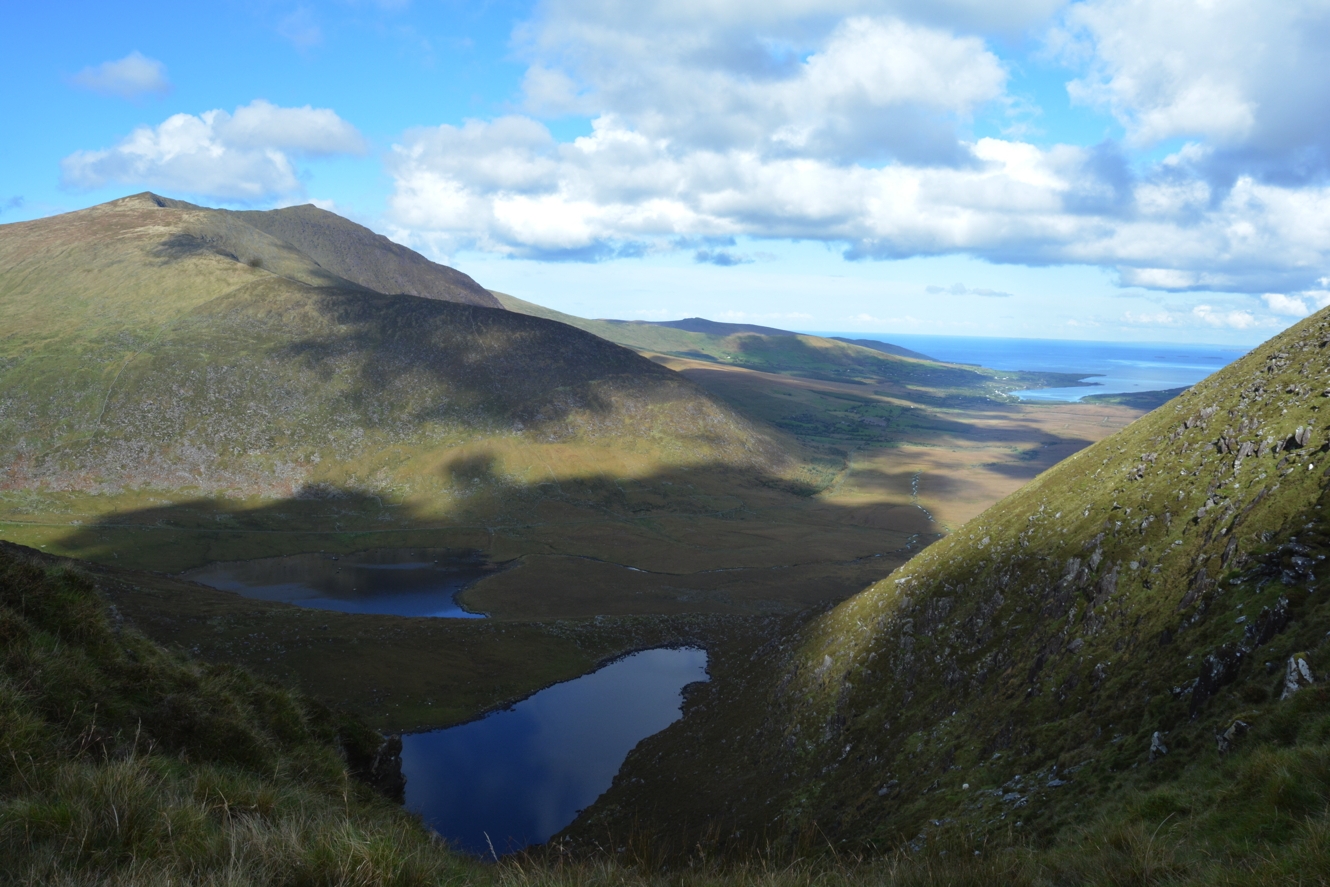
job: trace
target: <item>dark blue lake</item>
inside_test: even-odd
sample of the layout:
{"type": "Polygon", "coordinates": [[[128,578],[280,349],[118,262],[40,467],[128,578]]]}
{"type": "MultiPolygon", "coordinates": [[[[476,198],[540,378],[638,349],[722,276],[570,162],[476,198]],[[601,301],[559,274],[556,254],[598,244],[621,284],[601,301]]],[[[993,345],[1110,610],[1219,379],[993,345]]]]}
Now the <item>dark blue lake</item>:
{"type": "Polygon", "coordinates": [[[466,612],[455,601],[456,594],[474,582],[494,572],[495,568],[478,557],[458,557],[456,551],[433,549],[382,549],[343,555],[315,553],[214,564],[180,574],[186,579],[255,599],[284,602],[301,606],[349,613],[460,618],[484,618],[484,614],[466,612]]]}
{"type": "Polygon", "coordinates": [[[1196,383],[1246,353],[1248,349],[1235,346],[1162,343],[1103,342],[1064,340],[939,336],[860,332],[856,333],[822,333],[818,335],[882,341],[917,351],[942,361],[976,364],[999,370],[1047,371],[1084,374],[1093,387],[1052,388],[1013,392],[1026,401],[1076,401],[1087,395],[1127,393],[1185,387],[1196,383]]]}
{"type": "Polygon", "coordinates": [[[456,847],[476,855],[505,854],[546,840],[566,826],[610,786],[628,752],[641,740],[665,728],[681,716],[682,690],[687,684],[706,680],[707,655],[702,649],[653,649],[625,657],[581,678],[554,685],[511,707],[476,721],[446,729],[403,736],[403,771],[406,778],[405,804],[456,847]]]}

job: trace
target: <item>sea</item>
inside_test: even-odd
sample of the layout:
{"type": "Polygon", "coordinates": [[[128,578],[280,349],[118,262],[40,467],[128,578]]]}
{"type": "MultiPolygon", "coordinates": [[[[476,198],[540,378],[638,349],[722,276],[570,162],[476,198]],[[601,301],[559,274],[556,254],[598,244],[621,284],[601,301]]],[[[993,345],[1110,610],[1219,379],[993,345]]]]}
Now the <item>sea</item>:
{"type": "Polygon", "coordinates": [[[1170,343],[1140,343],[1039,339],[939,336],[907,334],[851,332],[818,332],[814,335],[875,340],[900,346],[942,361],[980,365],[999,370],[1045,371],[1081,374],[1090,387],[1049,388],[1013,392],[1025,401],[1075,402],[1088,395],[1130,393],[1188,387],[1244,355],[1249,349],[1238,346],[1170,343]]]}

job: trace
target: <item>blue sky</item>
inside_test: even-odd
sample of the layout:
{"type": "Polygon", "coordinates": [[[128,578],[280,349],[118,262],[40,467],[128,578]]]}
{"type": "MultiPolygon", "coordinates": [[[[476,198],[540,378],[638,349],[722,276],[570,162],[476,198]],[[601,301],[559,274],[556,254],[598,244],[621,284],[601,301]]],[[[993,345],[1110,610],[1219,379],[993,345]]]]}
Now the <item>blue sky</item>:
{"type": "Polygon", "coordinates": [[[208,5],[28,3],[9,10],[1,40],[0,224],[37,218],[148,189],[210,205],[262,208],[315,201],[468,272],[487,286],[581,315],[657,319],[698,315],[795,329],[1254,344],[1330,300],[1330,3],[1292,1],[1276,5],[1209,0],[1016,0],[1002,5],[972,0],[676,0],[668,4],[595,0],[466,4],[443,0],[225,1],[208,5]]]}

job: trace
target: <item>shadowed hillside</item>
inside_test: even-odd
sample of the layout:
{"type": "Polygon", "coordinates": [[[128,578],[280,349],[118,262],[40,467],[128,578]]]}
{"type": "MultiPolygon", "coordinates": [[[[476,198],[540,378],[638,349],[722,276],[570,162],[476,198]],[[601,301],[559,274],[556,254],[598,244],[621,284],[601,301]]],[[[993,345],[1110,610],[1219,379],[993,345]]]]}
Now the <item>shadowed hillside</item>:
{"type": "Polygon", "coordinates": [[[693,698],[690,717],[637,749],[615,787],[570,833],[602,840],[605,830],[658,829],[689,849],[701,838],[738,848],[768,841],[829,840],[836,848],[945,847],[1095,839],[1116,830],[1130,853],[1144,852],[1153,831],[1179,876],[1286,843],[1296,857],[1325,835],[1330,787],[1330,696],[1317,684],[1330,669],[1323,562],[1330,553],[1330,422],[1323,393],[1330,378],[1330,317],[1322,311],[1119,432],[1063,461],[859,595],[749,656],[715,663],[716,680],[693,698]]]}
{"type": "Polygon", "coordinates": [[[291,244],[337,276],[382,293],[413,295],[487,307],[503,307],[492,294],[462,272],[430,261],[419,254],[345,218],[311,205],[305,205],[274,210],[235,212],[235,216],[255,228],[291,244]]]}
{"type": "MultiPolygon", "coordinates": [[[[247,214],[217,212],[141,195],[62,216],[0,227],[0,468],[0,496],[8,507],[58,513],[79,497],[96,496],[97,511],[140,506],[143,496],[316,497],[324,487],[432,501],[444,510],[469,491],[448,466],[469,457],[456,449],[480,441],[539,454],[552,445],[571,451],[627,450],[646,466],[721,465],[793,478],[800,470],[789,454],[793,442],[761,429],[683,378],[621,347],[567,326],[494,308],[375,291],[341,278],[295,246],[246,224],[247,214]]],[[[527,459],[556,481],[563,466],[537,454],[527,459]]],[[[277,232],[309,220],[304,211],[283,216],[277,232]]],[[[355,265],[353,249],[341,257],[355,265]]]]}

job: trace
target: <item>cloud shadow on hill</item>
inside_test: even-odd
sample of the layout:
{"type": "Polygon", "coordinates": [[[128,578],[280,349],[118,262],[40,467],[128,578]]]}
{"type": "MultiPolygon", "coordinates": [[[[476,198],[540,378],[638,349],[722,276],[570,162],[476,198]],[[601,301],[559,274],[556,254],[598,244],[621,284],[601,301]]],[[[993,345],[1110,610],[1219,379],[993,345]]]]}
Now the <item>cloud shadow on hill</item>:
{"type": "Polygon", "coordinates": [[[346,551],[400,547],[429,547],[484,551],[494,560],[524,563],[523,570],[505,572],[490,601],[508,613],[542,618],[603,613],[790,612],[845,598],[884,576],[935,537],[917,509],[907,503],[874,501],[852,506],[830,504],[790,492],[784,479],[714,465],[626,479],[607,474],[520,483],[495,476],[493,457],[481,452],[455,461],[444,468],[468,491],[451,509],[428,512],[378,493],[321,486],[252,508],[233,500],[200,498],[120,513],[71,529],[52,549],[93,561],[175,572],[205,563],[311,551],[346,551]]]}

